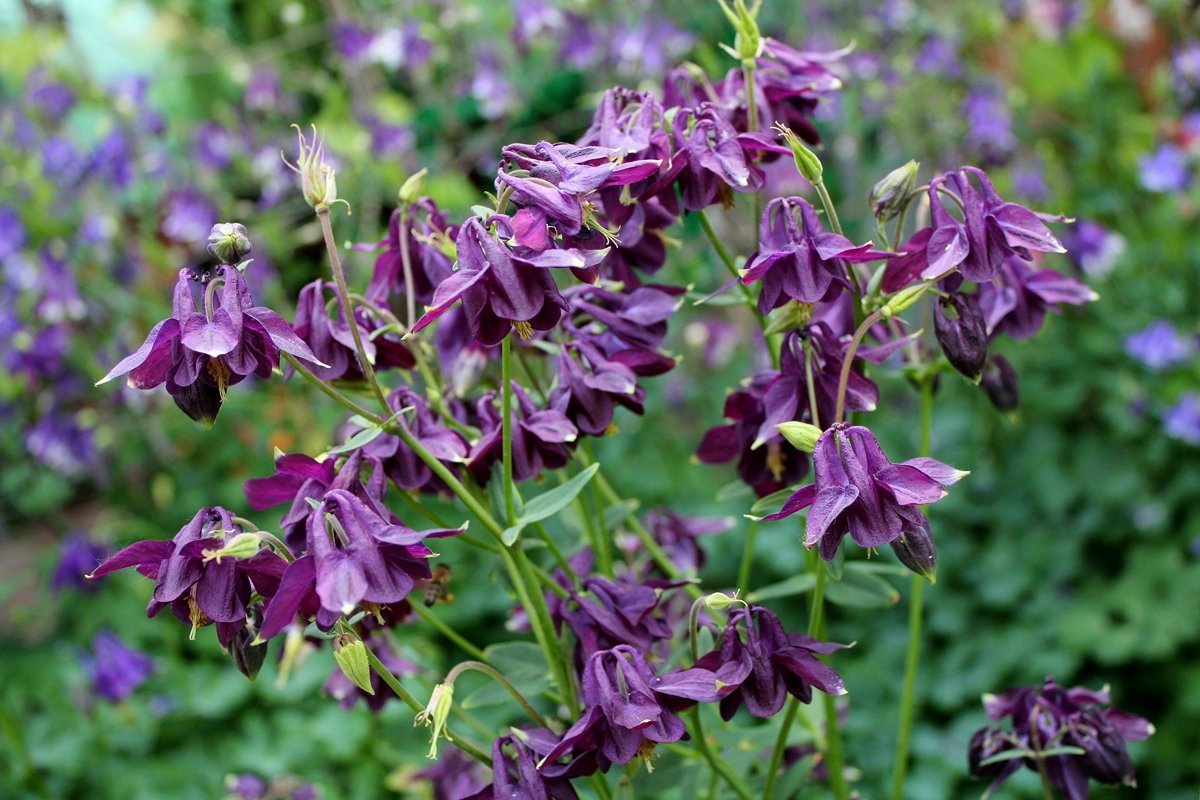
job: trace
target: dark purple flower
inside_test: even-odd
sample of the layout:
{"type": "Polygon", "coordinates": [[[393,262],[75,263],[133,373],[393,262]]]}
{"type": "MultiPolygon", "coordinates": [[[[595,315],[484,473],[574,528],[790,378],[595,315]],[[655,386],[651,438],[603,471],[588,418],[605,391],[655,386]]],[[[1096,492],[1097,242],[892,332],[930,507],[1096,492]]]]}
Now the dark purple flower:
{"type": "Polygon", "coordinates": [[[216,622],[221,646],[227,646],[239,626],[244,625],[253,591],[267,598],[275,593],[286,562],[266,548],[249,558],[241,559],[219,554],[225,543],[243,532],[241,526],[234,523],[230,512],[220,507],[202,508],[171,540],[145,540],[129,545],[100,564],[87,577],[98,578],[124,568],[135,567],[140,574],[155,581],[156,585],[147,610],[148,616],[154,616],[169,605],[177,618],[192,627],[192,637],[198,627],[216,622]]]}
{"type": "Polygon", "coordinates": [[[685,208],[691,211],[702,210],[719,201],[726,206],[733,204],[731,192],[752,193],[762,188],[765,178],[763,171],[753,164],[747,152],[755,144],[748,140],[744,142],[716,105],[705,101],[695,109],[680,109],[673,121],[676,150],[674,164],[668,175],[677,181],[685,208]]]}
{"type": "Polygon", "coordinates": [[[1014,411],[1019,403],[1019,379],[1014,367],[1007,358],[999,354],[991,354],[986,361],[979,383],[995,408],[1001,411],[1014,411]]]}
{"type": "Polygon", "coordinates": [[[542,765],[551,763],[569,752],[579,756],[594,749],[608,762],[624,765],[639,755],[649,760],[656,744],[678,742],[686,733],[684,725],[675,712],[696,702],[715,702],[729,690],[728,686],[720,688],[719,674],[706,669],[695,668],[659,677],[640,652],[626,644],[597,652],[590,657],[582,673],[582,699],[585,709],[582,716],[563,736],[557,745],[543,757],[542,765]]]}
{"type": "Polygon", "coordinates": [[[92,654],[82,656],[83,665],[90,678],[94,689],[99,695],[110,702],[116,703],[125,700],[145,682],[154,671],[153,661],[145,654],[127,647],[112,631],[102,631],[94,637],[92,644],[92,654]]]}
{"type": "Polygon", "coordinates": [[[604,435],[614,424],[614,412],[617,405],[621,405],[639,415],[643,413],[645,392],[638,385],[635,373],[628,367],[618,362],[608,360],[594,347],[583,340],[564,346],[557,361],[558,381],[548,400],[549,407],[563,413],[583,433],[593,436],[604,435]]]}
{"type": "Polygon", "coordinates": [[[230,800],[263,800],[267,789],[266,783],[256,775],[246,774],[227,776],[225,783],[226,790],[234,796],[230,800]]]}
{"type": "Polygon", "coordinates": [[[703,536],[710,536],[726,532],[734,526],[735,521],[732,517],[715,518],[683,517],[666,508],[649,511],[646,515],[645,522],[655,540],[682,574],[696,574],[705,564],[707,556],[697,540],[703,536]]]}
{"type": "MultiPolygon", "coordinates": [[[[569,447],[578,438],[578,429],[563,413],[553,409],[539,410],[520,386],[513,383],[514,402],[512,432],[513,477],[515,481],[522,482],[537,477],[543,469],[557,469],[565,466],[570,457],[569,447]]],[[[476,403],[476,417],[472,422],[484,432],[471,447],[467,465],[475,479],[482,484],[490,479],[492,465],[500,461],[502,448],[502,426],[495,393],[488,393],[476,403]]]]}
{"type": "Polygon", "coordinates": [[[988,334],[984,317],[975,295],[958,292],[950,292],[940,297],[935,305],[934,324],[937,341],[950,364],[963,375],[973,380],[981,374],[988,352],[988,334]]]}
{"type": "MultiPolygon", "coordinates": [[[[318,279],[301,289],[297,302],[296,321],[294,328],[296,335],[308,345],[316,358],[329,366],[311,366],[311,371],[322,380],[363,380],[363,375],[360,366],[354,337],[338,303],[334,303],[335,315],[330,317],[327,296],[336,297],[336,287],[334,283],[318,279]]],[[[389,323],[365,306],[356,305],[354,314],[360,341],[368,361],[377,370],[388,368],[411,369],[416,363],[413,354],[402,341],[399,333],[391,330],[377,333],[389,323]]]]}
{"type": "Polygon", "coordinates": [[[51,588],[56,594],[69,587],[79,591],[87,591],[93,589],[94,585],[85,580],[86,575],[94,570],[104,557],[104,549],[85,533],[73,532],[65,538],[60,548],[59,559],[51,579],[51,588]]]}
{"type": "Polygon", "coordinates": [[[65,477],[78,476],[97,466],[97,455],[92,431],[80,425],[77,414],[69,414],[53,409],[24,432],[25,447],[37,461],[65,477]]]}
{"type": "Polygon", "coordinates": [[[845,645],[822,642],[803,635],[787,633],[774,613],[761,605],[731,610],[719,648],[700,658],[696,663],[697,667],[713,671],[729,686],[721,690],[726,693],[719,703],[722,719],[730,720],[743,704],[752,716],[766,718],[780,712],[788,693],[805,703],[811,702],[813,687],[833,696],[846,694],[844,683],[834,670],[816,657],[843,649],[845,645]]]}
{"type": "Polygon", "coordinates": [[[571,317],[566,326],[577,341],[588,343],[609,360],[626,366],[636,375],[645,377],[663,374],[675,366],[675,359],[659,351],[668,330],[667,322],[679,308],[683,292],[681,287],[642,286],[626,292],[618,292],[598,286],[576,286],[569,289],[566,294],[570,303],[571,317]]]}
{"type": "Polygon", "coordinates": [[[1158,320],[1146,328],[1132,334],[1125,339],[1125,350],[1130,356],[1152,370],[1161,371],[1190,358],[1194,350],[1193,343],[1179,334],[1174,325],[1165,320],[1158,320]]]}
{"type": "MultiPolygon", "coordinates": [[[[396,295],[407,296],[408,290],[404,262],[406,253],[412,277],[412,293],[414,303],[424,307],[432,302],[435,288],[453,273],[453,240],[457,237],[456,229],[447,223],[445,216],[429,198],[422,198],[406,211],[397,208],[391,215],[386,238],[373,247],[383,249],[375,261],[374,271],[366,292],[367,299],[378,305],[388,305],[396,295]]],[[[399,313],[403,305],[392,305],[393,310],[399,313]]]]}
{"type": "MultiPolygon", "coordinates": [[[[389,405],[396,411],[395,424],[407,430],[437,459],[452,469],[468,461],[469,446],[461,433],[443,425],[439,417],[431,410],[423,396],[402,385],[389,396],[389,405]]],[[[448,490],[427,464],[419,458],[413,450],[398,437],[385,432],[363,447],[365,453],[380,460],[387,476],[401,489],[407,491],[442,492],[448,490]]]]}
{"type": "Polygon", "coordinates": [[[812,304],[830,300],[849,285],[846,262],[859,262],[887,257],[885,253],[874,251],[870,244],[857,246],[843,236],[824,231],[811,204],[799,197],[771,199],[764,211],[760,226],[760,248],[751,255],[742,274],[743,285],[763,280],[758,302],[759,311],[765,314],[791,300],[812,304]]]}
{"type": "Polygon", "coordinates": [[[556,623],[565,622],[577,639],[576,657],[579,667],[588,661],[593,653],[622,645],[628,645],[648,656],[657,644],[669,640],[673,631],[664,616],[660,605],[665,589],[673,588],[679,584],[664,584],[653,580],[636,583],[625,581],[619,583],[600,577],[590,577],[584,580],[579,590],[568,589],[568,599],[551,598],[552,614],[556,623]]]}
{"type": "Polygon", "coordinates": [[[406,598],[417,580],[432,577],[427,561],[433,554],[422,540],[455,535],[463,529],[416,532],[400,524],[387,512],[343,489],[334,489],[327,492],[306,518],[306,554],[289,564],[267,608],[260,634],[261,639],[270,639],[292,623],[296,616],[315,617],[318,625],[327,630],[343,615],[350,614],[360,603],[369,608],[396,603],[406,598]]]}
{"type": "Polygon", "coordinates": [[[43,75],[39,74],[31,74],[27,78],[28,85],[33,87],[27,91],[27,97],[31,103],[39,108],[48,125],[52,127],[56,126],[64,119],[74,106],[76,102],[76,94],[69,86],[53,81],[42,81],[43,75]]]}
{"type": "Polygon", "coordinates": [[[1164,413],[1163,420],[1164,429],[1168,436],[1178,439],[1192,445],[1200,445],[1200,395],[1193,393],[1186,393],[1178,401],[1164,413]]]}
{"type": "Polygon", "coordinates": [[[986,174],[976,167],[965,167],[932,180],[928,194],[931,206],[931,232],[926,244],[927,267],[919,274],[924,279],[941,278],[957,267],[965,279],[979,283],[991,280],[999,273],[1006,259],[1014,255],[1025,261],[1032,261],[1031,251],[1065,253],[1063,247],[1046,226],[1041,216],[1017,204],[1004,201],[996,192],[986,174]],[[953,216],[949,207],[962,215],[962,221],[953,216]],[[969,180],[972,176],[979,182],[979,190],[969,180]]]}
{"type": "Polygon", "coordinates": [[[165,383],[177,406],[195,420],[211,424],[215,419],[228,387],[239,382],[252,373],[265,380],[278,365],[280,350],[319,366],[324,366],[281,316],[267,308],[255,306],[241,274],[232,266],[222,265],[205,287],[202,312],[197,312],[190,285],[197,277],[193,270],[181,269],[174,294],[173,315],[153,328],[140,348],[117,364],[99,383],[127,374],[132,388],[148,390],[165,383]],[[223,284],[221,294],[216,293],[216,282],[223,284]]]}
{"type": "Polygon", "coordinates": [[[578,800],[578,796],[570,782],[570,778],[594,773],[598,768],[597,757],[593,753],[564,764],[546,763],[539,769],[539,760],[554,749],[557,738],[551,731],[545,729],[525,730],[512,728],[510,733],[495,740],[493,744],[493,770],[491,783],[469,795],[454,795],[465,800],[578,800]]]}
{"type": "Polygon", "coordinates": [[[979,306],[983,313],[989,335],[1004,333],[1016,339],[1030,338],[1040,330],[1046,314],[1057,311],[1059,304],[1081,305],[1098,299],[1098,295],[1084,284],[1050,269],[1037,270],[1018,257],[1010,256],[1004,260],[995,280],[981,284],[979,290],[979,306]]]}
{"type": "Polygon", "coordinates": [[[1187,156],[1181,149],[1172,144],[1163,144],[1151,154],[1140,157],[1138,163],[1141,184],[1147,190],[1159,193],[1172,193],[1181,191],[1189,185],[1191,176],[1187,156]]]}
{"type": "Polygon", "coordinates": [[[1048,678],[1043,685],[1015,689],[999,696],[985,695],[982,701],[988,717],[994,722],[1011,717],[1011,730],[990,726],[977,732],[972,739],[968,757],[971,775],[993,779],[989,792],[993,791],[1024,765],[1034,771],[1044,771],[1051,784],[1058,787],[1068,800],[1086,800],[1089,795],[1089,778],[1108,784],[1135,785],[1133,767],[1126,748],[1126,742],[1146,739],[1154,733],[1154,727],[1146,720],[1112,706],[1107,689],[1098,692],[1079,687],[1064,689],[1048,678]],[[1057,748],[1077,748],[1084,752],[1042,756],[1057,748]],[[1016,751],[1025,755],[984,764],[986,760],[1016,751]]]}
{"type": "Polygon", "coordinates": [[[461,298],[472,334],[477,340],[486,345],[499,344],[514,326],[522,337],[527,338],[535,331],[549,330],[557,324],[567,306],[552,277],[546,269],[515,261],[507,247],[486,231],[479,218],[472,218],[461,226],[456,243],[459,268],[438,285],[426,314],[412,327],[416,333],[445,312],[461,298]]]}
{"type": "Polygon", "coordinates": [[[889,461],[869,428],[838,422],[825,431],[818,440],[813,455],[815,482],[800,489],[791,496],[780,511],[764,518],[770,520],[781,519],[811,506],[806,522],[805,547],[819,546],[820,555],[827,561],[833,558],[842,539],[848,533],[861,547],[874,548],[897,541],[907,532],[927,525],[918,506],[936,502],[946,495],[944,487],[951,485],[967,474],[931,458],[922,457],[895,464],[889,461]]]}

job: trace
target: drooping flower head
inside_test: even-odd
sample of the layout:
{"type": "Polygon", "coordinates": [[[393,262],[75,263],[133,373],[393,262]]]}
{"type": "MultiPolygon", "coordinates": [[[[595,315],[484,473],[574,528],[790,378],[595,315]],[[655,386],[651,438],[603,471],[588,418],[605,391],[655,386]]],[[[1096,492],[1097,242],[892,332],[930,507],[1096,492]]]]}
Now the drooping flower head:
{"type": "Polygon", "coordinates": [[[210,424],[215,420],[228,388],[253,374],[265,380],[279,364],[281,350],[317,366],[324,366],[281,316],[264,307],[255,306],[241,273],[233,266],[221,265],[212,279],[182,268],[175,289],[173,315],[155,325],[137,351],[118,363],[99,383],[127,374],[130,386],[144,391],[164,384],[178,407],[195,420],[210,424]],[[193,282],[204,286],[202,309],[198,311],[190,289],[193,282]]]}
{"type": "Polygon", "coordinates": [[[1112,706],[1108,690],[1094,691],[1079,687],[1065,690],[1048,677],[1043,685],[1016,689],[1001,695],[984,695],[983,702],[988,717],[994,721],[1011,718],[1011,729],[984,727],[972,737],[968,757],[971,775],[992,779],[991,792],[1024,766],[1038,772],[1040,760],[1050,782],[1062,791],[1067,800],[1087,800],[1089,779],[1108,784],[1135,786],[1133,766],[1126,748],[1126,742],[1146,739],[1154,733],[1154,726],[1144,719],[1112,706]],[[1014,752],[1023,753],[1025,757],[997,758],[1014,752]],[[1075,748],[1083,751],[1062,753],[1062,748],[1075,748]]]}
{"type": "Polygon", "coordinates": [[[827,561],[833,558],[844,536],[848,534],[862,547],[875,548],[894,543],[907,535],[924,537],[929,529],[918,506],[936,502],[946,495],[945,488],[967,474],[931,458],[917,458],[896,464],[890,462],[870,430],[862,426],[836,423],[825,431],[818,440],[813,453],[815,482],[800,489],[791,496],[780,511],[764,518],[775,521],[808,507],[805,543],[807,547],[819,546],[820,555],[827,561]]]}

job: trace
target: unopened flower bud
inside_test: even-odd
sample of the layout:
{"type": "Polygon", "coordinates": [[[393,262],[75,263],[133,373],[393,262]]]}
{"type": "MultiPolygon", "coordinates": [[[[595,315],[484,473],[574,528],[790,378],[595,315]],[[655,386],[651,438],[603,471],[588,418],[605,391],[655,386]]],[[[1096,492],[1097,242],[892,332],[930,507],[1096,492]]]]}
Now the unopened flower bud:
{"type": "Polygon", "coordinates": [[[371,684],[370,673],[370,667],[364,642],[360,639],[349,634],[344,634],[336,639],[334,645],[334,659],[345,677],[361,690],[373,696],[375,691],[371,684]]]}
{"type": "Polygon", "coordinates": [[[237,669],[251,681],[255,680],[264,662],[268,649],[265,642],[255,643],[257,639],[257,629],[248,625],[242,625],[237,628],[228,647],[227,652],[237,669]]]}
{"type": "Polygon", "coordinates": [[[970,380],[978,380],[988,355],[988,340],[984,317],[974,296],[956,292],[939,299],[935,306],[935,327],[936,337],[947,359],[953,367],[970,380]]]}
{"type": "Polygon", "coordinates": [[[796,421],[791,421],[776,425],[782,436],[790,443],[799,450],[806,453],[812,453],[818,440],[824,431],[813,424],[796,421]]]}
{"type": "Polygon", "coordinates": [[[802,328],[811,321],[814,309],[814,304],[792,300],[769,314],[764,334],[769,335],[788,332],[802,328]]]}
{"type": "Polygon", "coordinates": [[[702,603],[709,611],[723,611],[736,604],[742,602],[734,595],[729,595],[722,592],[717,592],[706,595],[701,599],[702,603]]]}
{"type": "Polygon", "coordinates": [[[239,223],[218,223],[213,226],[208,237],[207,251],[223,264],[238,265],[252,250],[252,245],[248,237],[246,227],[239,223]]]}
{"type": "Polygon", "coordinates": [[[897,217],[907,201],[908,196],[916,185],[919,163],[911,159],[908,163],[894,170],[874,185],[869,197],[869,201],[875,216],[881,223],[897,217]]]}
{"type": "Polygon", "coordinates": [[[922,519],[921,524],[915,525],[905,522],[899,538],[892,542],[891,546],[899,561],[911,571],[929,580],[931,584],[936,583],[937,552],[928,524],[922,519]]]}
{"type": "Polygon", "coordinates": [[[905,311],[918,301],[932,285],[932,282],[925,282],[916,285],[904,288],[889,298],[887,302],[880,310],[882,317],[888,319],[905,311]]]}
{"type": "Polygon", "coordinates": [[[757,0],[748,8],[744,0],[733,0],[732,7],[724,0],[718,0],[720,6],[736,32],[734,48],[722,47],[730,54],[744,62],[752,62],[761,55],[765,43],[757,23],[757,16],[762,0],[757,0]]]}
{"type": "Polygon", "coordinates": [[[1133,785],[1133,765],[1128,753],[1124,738],[1102,714],[1091,712],[1084,712],[1069,722],[1069,732],[1065,743],[1082,748],[1084,752],[1081,758],[1085,770],[1090,777],[1102,783],[1133,785]]]}
{"type": "Polygon", "coordinates": [[[972,776],[979,778],[993,778],[1004,771],[1006,764],[1003,760],[985,764],[984,762],[1013,748],[1013,744],[1003,730],[997,727],[983,728],[976,732],[971,739],[968,750],[968,761],[969,771],[972,776]]]}
{"type": "Polygon", "coordinates": [[[415,203],[419,199],[423,192],[425,179],[428,173],[427,168],[423,168],[410,176],[402,185],[399,191],[399,199],[401,203],[408,205],[415,203]]]}
{"type": "Polygon", "coordinates": [[[414,725],[429,725],[433,727],[430,750],[428,754],[429,758],[433,759],[437,757],[437,747],[438,739],[443,733],[452,706],[453,696],[453,684],[438,684],[434,688],[426,708],[415,716],[414,725]]]}
{"type": "Polygon", "coordinates": [[[1012,365],[1004,356],[996,354],[990,357],[987,362],[980,378],[980,383],[995,408],[1001,411],[1012,411],[1016,409],[1019,403],[1018,377],[1012,365]]]}
{"type": "Polygon", "coordinates": [[[776,131],[784,140],[792,151],[796,168],[800,175],[814,185],[823,183],[823,165],[818,156],[787,126],[777,122],[774,127],[776,131]]]}

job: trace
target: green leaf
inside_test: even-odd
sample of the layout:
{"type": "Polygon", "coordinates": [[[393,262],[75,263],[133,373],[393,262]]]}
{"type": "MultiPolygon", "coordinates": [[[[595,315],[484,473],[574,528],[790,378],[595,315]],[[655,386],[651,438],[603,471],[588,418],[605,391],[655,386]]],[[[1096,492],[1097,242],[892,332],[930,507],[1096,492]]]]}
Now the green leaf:
{"type": "Polygon", "coordinates": [[[764,587],[755,591],[749,592],[745,600],[751,604],[757,604],[764,600],[788,597],[808,592],[815,588],[816,578],[812,573],[803,572],[781,581],[764,587]]]}
{"type": "Polygon", "coordinates": [[[636,499],[626,499],[615,505],[607,507],[604,512],[604,521],[606,530],[612,530],[640,507],[640,502],[636,499]]]}
{"type": "MultiPolygon", "coordinates": [[[[484,649],[487,660],[525,697],[531,699],[541,694],[549,688],[548,676],[543,655],[539,647],[531,642],[514,641],[495,644],[484,649]]],[[[467,694],[459,704],[462,709],[467,710],[513,703],[512,695],[495,681],[488,679],[483,685],[467,694]]]]}
{"type": "Polygon", "coordinates": [[[523,511],[514,525],[502,532],[502,542],[509,547],[516,541],[524,527],[555,515],[569,504],[580,492],[598,471],[600,464],[594,463],[576,475],[565,483],[527,501],[523,511]]]}
{"type": "Polygon", "coordinates": [[[340,445],[326,451],[326,455],[335,455],[352,451],[360,448],[368,444],[383,433],[383,427],[376,425],[359,431],[348,438],[340,445]]]}
{"type": "Polygon", "coordinates": [[[872,608],[889,607],[899,602],[900,594],[896,589],[877,575],[870,572],[855,569],[857,562],[852,562],[845,569],[840,580],[828,583],[826,587],[826,598],[831,602],[838,605],[860,608],[872,608]]]}

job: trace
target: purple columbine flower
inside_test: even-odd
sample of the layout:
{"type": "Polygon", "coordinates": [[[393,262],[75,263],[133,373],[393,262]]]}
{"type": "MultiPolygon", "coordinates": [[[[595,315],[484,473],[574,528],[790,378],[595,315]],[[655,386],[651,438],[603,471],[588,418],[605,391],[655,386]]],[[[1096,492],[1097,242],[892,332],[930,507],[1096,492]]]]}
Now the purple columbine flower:
{"type": "Polygon", "coordinates": [[[649,760],[656,744],[678,742],[687,732],[676,712],[697,702],[715,702],[731,689],[722,685],[718,674],[706,669],[694,668],[659,677],[642,654],[632,647],[621,645],[611,649],[597,652],[590,657],[582,673],[582,699],[585,709],[581,717],[542,760],[542,768],[568,753],[580,756],[591,750],[599,751],[602,772],[609,763],[624,765],[639,755],[649,760]]]}
{"type": "Polygon", "coordinates": [[[524,730],[513,728],[510,733],[493,741],[492,782],[470,795],[452,795],[467,800],[561,800],[578,800],[578,795],[570,783],[571,778],[594,774],[598,768],[597,754],[593,753],[574,759],[566,764],[544,763],[539,770],[538,761],[552,751],[557,741],[555,734],[545,729],[524,730]]]}
{"type": "MultiPolygon", "coordinates": [[[[339,304],[335,304],[335,315],[331,320],[325,295],[333,296],[336,289],[335,283],[318,279],[302,288],[298,298],[294,330],[296,335],[309,346],[314,355],[328,367],[313,365],[310,370],[321,380],[363,380],[354,337],[339,304]]],[[[374,334],[388,323],[363,305],[356,305],[354,314],[364,352],[369,362],[378,370],[390,367],[410,370],[416,363],[413,354],[402,341],[398,332],[388,331],[374,334]]]]}
{"type": "MultiPolygon", "coordinates": [[[[430,198],[420,198],[406,213],[401,209],[396,209],[391,216],[386,237],[369,249],[382,249],[376,260],[373,273],[366,292],[366,298],[377,305],[386,306],[395,296],[406,296],[408,291],[404,268],[405,254],[412,274],[413,301],[421,306],[431,304],[436,287],[453,273],[454,258],[445,251],[453,252],[453,242],[457,235],[457,228],[448,224],[444,214],[430,198]],[[406,218],[408,223],[402,230],[406,218]]],[[[391,306],[397,312],[403,308],[400,304],[391,306]]]]}
{"type": "Polygon", "coordinates": [[[987,358],[989,345],[987,326],[976,295],[962,292],[949,292],[939,298],[935,305],[934,323],[936,338],[947,359],[954,368],[969,379],[974,380],[980,376],[987,358]]]}
{"type": "Polygon", "coordinates": [[[417,580],[432,577],[427,561],[434,555],[422,542],[427,538],[441,538],[461,533],[462,529],[426,531],[416,531],[404,526],[349,491],[330,490],[308,515],[306,553],[288,565],[266,611],[259,636],[264,640],[272,638],[293,622],[296,616],[314,617],[321,629],[329,630],[342,615],[351,613],[360,603],[371,607],[396,603],[406,598],[417,580]]]}
{"type": "Polygon", "coordinates": [[[787,633],[774,613],[761,605],[731,610],[719,647],[698,660],[696,666],[717,673],[729,687],[721,690],[728,693],[719,701],[722,719],[730,720],[743,704],[752,717],[767,718],[779,712],[789,694],[806,703],[811,702],[813,687],[833,696],[843,695],[847,691],[842,680],[834,670],[818,658],[846,647],[846,645],[822,642],[803,635],[787,633]]]}
{"type": "MultiPolygon", "coordinates": [[[[469,447],[462,434],[443,425],[439,416],[430,409],[425,398],[402,385],[392,392],[388,399],[390,407],[396,411],[395,424],[407,430],[436,458],[448,467],[453,468],[467,462],[469,447]]],[[[448,489],[427,464],[419,458],[413,450],[398,437],[385,432],[364,446],[364,452],[369,456],[379,459],[387,476],[401,489],[407,491],[448,492],[448,489]]]]}
{"type": "Polygon", "coordinates": [[[871,244],[857,246],[844,236],[824,231],[811,204],[799,197],[771,199],[764,211],[760,226],[760,247],[748,260],[741,279],[744,285],[763,280],[758,302],[760,312],[765,314],[791,300],[813,304],[830,300],[850,284],[846,276],[846,262],[857,262],[886,258],[887,254],[873,250],[871,244]],[[797,223],[797,211],[801,222],[797,223]]]}
{"type": "Polygon", "coordinates": [[[1149,191],[1159,193],[1172,193],[1184,190],[1190,184],[1190,171],[1186,154],[1174,144],[1163,144],[1155,151],[1138,159],[1139,174],[1142,186],[1149,191]]]}
{"type": "Polygon", "coordinates": [[[936,502],[945,496],[945,487],[955,483],[967,474],[934,459],[922,457],[895,464],[889,461],[870,430],[862,426],[836,423],[825,431],[818,440],[813,453],[815,482],[796,491],[778,512],[764,518],[770,520],[781,519],[811,506],[806,522],[805,547],[819,546],[820,555],[827,561],[833,559],[844,535],[849,534],[861,547],[874,548],[897,542],[908,535],[926,537],[929,528],[918,506],[936,502]]]}
{"type": "Polygon", "coordinates": [[[567,306],[552,277],[546,269],[515,261],[506,247],[488,232],[478,218],[472,218],[461,226],[456,243],[459,268],[438,285],[426,314],[413,326],[412,331],[417,332],[435,320],[461,299],[473,337],[484,345],[496,345],[515,327],[522,338],[529,338],[534,331],[550,330],[557,324],[567,306]]]}
{"type": "Polygon", "coordinates": [[[719,107],[706,101],[694,109],[680,109],[673,121],[675,152],[672,168],[665,176],[678,182],[684,207],[691,211],[702,210],[719,201],[726,206],[732,205],[732,192],[753,193],[762,188],[766,175],[753,164],[747,153],[748,148],[761,149],[755,142],[743,141],[736,130],[723,116],[719,107]]]}
{"type": "Polygon", "coordinates": [[[239,270],[223,264],[205,288],[202,312],[197,312],[189,284],[198,279],[193,270],[181,269],[174,294],[173,315],[154,326],[139,349],[118,363],[98,384],[128,373],[131,387],[146,390],[165,384],[176,405],[193,419],[211,425],[215,420],[228,388],[252,373],[265,380],[279,364],[280,350],[319,366],[324,366],[281,316],[268,308],[255,306],[239,270]],[[224,284],[220,295],[215,290],[218,284],[224,284]]]}
{"type": "Polygon", "coordinates": [[[1020,258],[1011,255],[1004,260],[995,280],[980,284],[978,299],[989,335],[1004,333],[1016,339],[1030,338],[1039,331],[1048,312],[1057,312],[1059,304],[1080,305],[1097,300],[1099,295],[1080,282],[1050,269],[1036,270],[1020,258]]]}
{"type": "MultiPolygon", "coordinates": [[[[996,277],[1008,257],[1014,255],[1025,261],[1032,261],[1031,251],[1063,253],[1064,249],[1045,224],[1043,217],[1015,203],[1006,202],[997,194],[985,172],[975,167],[964,167],[933,180],[928,193],[931,206],[931,232],[925,246],[927,265],[920,275],[923,279],[940,278],[957,268],[967,280],[983,283],[996,277]],[[950,207],[963,216],[962,222],[951,214],[950,207]],[[979,182],[979,190],[971,183],[971,176],[979,182]]],[[[907,254],[917,236],[904,247],[907,254]]]]}
{"type": "Polygon", "coordinates": [[[27,450],[37,461],[62,476],[69,478],[81,476],[91,470],[96,472],[98,461],[94,438],[91,430],[81,425],[77,414],[52,410],[24,432],[24,442],[27,450]]]}
{"type": "Polygon", "coordinates": [[[80,658],[96,692],[110,702],[116,703],[125,700],[143,684],[154,671],[153,661],[145,654],[126,646],[116,634],[110,631],[102,631],[93,638],[91,655],[86,654],[80,658]]]}
{"type": "MultiPolygon", "coordinates": [[[[522,482],[537,477],[543,469],[558,469],[565,466],[570,457],[569,447],[578,438],[578,429],[564,414],[554,409],[539,410],[520,386],[513,382],[514,398],[512,436],[513,476],[515,481],[522,482]]],[[[492,465],[500,461],[502,448],[502,426],[495,393],[488,393],[477,401],[475,423],[483,432],[471,448],[467,465],[475,479],[482,484],[490,479],[492,465]]]]}
{"type": "Polygon", "coordinates": [[[104,557],[104,549],[84,532],[73,532],[64,539],[60,549],[59,559],[51,579],[51,587],[54,592],[58,593],[69,587],[79,591],[88,591],[96,587],[86,580],[86,575],[94,570],[104,557]]]}
{"type": "Polygon", "coordinates": [[[645,518],[646,524],[655,540],[682,574],[696,574],[706,564],[706,555],[697,538],[723,533],[734,527],[735,521],[732,517],[712,518],[686,517],[678,515],[669,509],[663,508],[649,511],[645,518]]]}
{"type": "Polygon", "coordinates": [[[1175,326],[1166,320],[1158,320],[1149,326],[1128,336],[1125,342],[1125,351],[1133,358],[1152,370],[1161,371],[1190,358],[1194,350],[1193,344],[1187,339],[1180,335],[1175,326]]]}
{"type": "Polygon", "coordinates": [[[601,436],[613,429],[615,407],[620,405],[639,415],[644,413],[645,390],[638,386],[635,372],[623,364],[606,359],[598,349],[583,340],[562,347],[558,362],[558,382],[548,399],[548,406],[563,413],[583,433],[593,436],[601,436]]]}
{"type": "Polygon", "coordinates": [[[995,722],[1010,716],[1013,724],[1010,730],[993,727],[981,729],[972,737],[968,757],[971,774],[976,777],[992,778],[989,794],[1024,766],[1039,772],[1039,759],[1049,781],[1060,789],[1068,800],[1087,800],[1089,778],[1108,784],[1135,785],[1133,766],[1126,748],[1126,742],[1144,740],[1154,733],[1154,726],[1144,719],[1112,706],[1107,688],[1098,692],[1079,687],[1065,690],[1048,677],[1043,685],[1016,689],[1001,695],[984,695],[983,702],[988,717],[995,722]],[[1062,747],[1082,749],[1082,754],[1040,755],[1062,747]],[[1014,751],[1024,753],[1025,758],[1017,757],[984,763],[991,759],[1014,751]]]}
{"type": "Polygon", "coordinates": [[[95,579],[124,568],[135,567],[140,574],[155,581],[155,588],[146,613],[152,617],[168,606],[179,620],[191,626],[193,638],[197,628],[213,623],[217,624],[218,637],[223,647],[228,645],[239,627],[244,626],[253,592],[268,598],[275,593],[286,564],[279,556],[266,549],[244,559],[219,554],[226,542],[243,532],[229,511],[221,507],[201,508],[171,540],[145,540],[129,545],[103,562],[86,577],[95,579]]]}
{"type": "Polygon", "coordinates": [[[551,598],[553,616],[557,624],[565,621],[577,639],[576,657],[579,667],[588,661],[593,653],[622,645],[627,645],[648,656],[656,645],[672,638],[672,628],[663,615],[660,602],[666,589],[675,588],[681,584],[651,580],[634,583],[626,581],[619,583],[600,577],[591,577],[584,580],[579,591],[568,589],[569,599],[551,598]]]}
{"type": "Polygon", "coordinates": [[[1164,413],[1163,420],[1164,429],[1168,436],[1178,439],[1192,445],[1200,446],[1200,394],[1192,393],[1186,393],[1175,404],[1164,413]]]}

